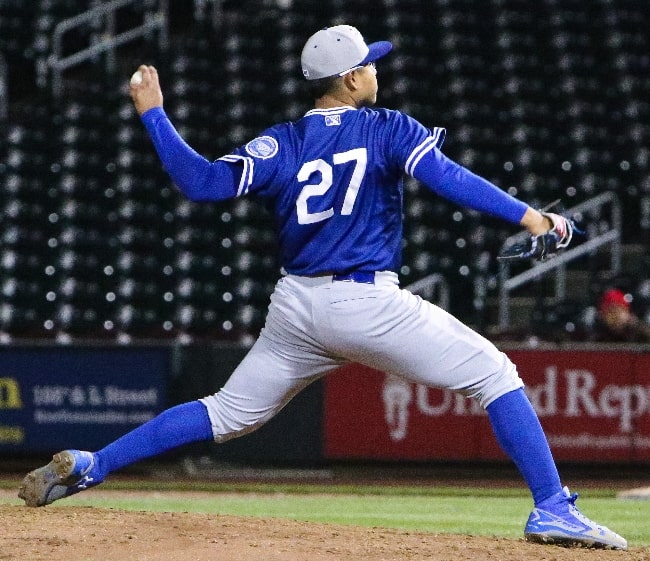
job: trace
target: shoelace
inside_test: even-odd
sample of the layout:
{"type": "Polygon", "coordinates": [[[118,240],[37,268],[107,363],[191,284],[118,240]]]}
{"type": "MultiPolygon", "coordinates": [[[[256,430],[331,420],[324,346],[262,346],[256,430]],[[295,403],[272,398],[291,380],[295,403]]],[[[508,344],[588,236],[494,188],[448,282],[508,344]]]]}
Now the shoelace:
{"type": "Polygon", "coordinates": [[[567,501],[573,506],[575,507],[575,503],[579,496],[580,495],[576,492],[571,495],[567,497],[567,501]]]}
{"type": "Polygon", "coordinates": [[[600,525],[596,524],[579,511],[581,510],[576,507],[575,503],[579,496],[578,492],[573,494],[566,497],[566,499],[569,505],[569,510],[572,515],[579,520],[584,523],[588,526],[595,525],[600,531],[602,528],[600,525]]]}

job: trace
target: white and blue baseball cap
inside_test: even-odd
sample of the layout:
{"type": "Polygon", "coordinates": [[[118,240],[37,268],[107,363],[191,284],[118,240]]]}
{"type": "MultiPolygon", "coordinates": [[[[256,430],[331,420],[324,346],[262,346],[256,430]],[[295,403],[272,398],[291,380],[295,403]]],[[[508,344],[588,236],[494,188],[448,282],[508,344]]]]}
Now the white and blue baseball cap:
{"type": "Polygon", "coordinates": [[[388,41],[382,41],[366,44],[361,34],[355,27],[348,25],[339,25],[319,30],[308,39],[302,51],[301,58],[301,64],[304,77],[308,80],[314,80],[343,74],[347,71],[373,62],[389,53],[392,49],[392,44],[388,41]]]}

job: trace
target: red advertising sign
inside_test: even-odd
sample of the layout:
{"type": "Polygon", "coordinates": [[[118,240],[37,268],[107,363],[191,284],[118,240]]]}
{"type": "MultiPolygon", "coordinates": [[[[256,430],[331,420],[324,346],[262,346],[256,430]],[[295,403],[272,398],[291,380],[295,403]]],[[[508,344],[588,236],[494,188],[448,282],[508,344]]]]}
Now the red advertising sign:
{"type": "MultiPolygon", "coordinates": [[[[435,459],[452,460],[463,459],[474,460],[506,458],[496,441],[485,413],[474,401],[453,393],[410,383],[354,363],[327,377],[325,384],[325,453],[327,458],[392,459],[427,460],[435,459]]],[[[556,459],[576,461],[627,461],[650,460],[650,353],[603,351],[519,351],[508,351],[526,385],[526,390],[543,424],[556,459]]]]}

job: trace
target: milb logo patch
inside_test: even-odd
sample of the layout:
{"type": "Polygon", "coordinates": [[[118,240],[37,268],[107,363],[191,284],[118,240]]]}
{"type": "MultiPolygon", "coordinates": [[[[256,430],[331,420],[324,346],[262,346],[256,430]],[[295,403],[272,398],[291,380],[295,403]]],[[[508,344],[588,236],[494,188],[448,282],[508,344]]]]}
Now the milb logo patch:
{"type": "Polygon", "coordinates": [[[270,158],[276,155],[278,151],[278,144],[275,139],[269,136],[261,136],[263,137],[258,137],[252,140],[245,146],[245,150],[252,156],[257,158],[266,159],[270,158]]]}
{"type": "Polygon", "coordinates": [[[341,117],[338,113],[334,115],[326,115],[325,118],[325,122],[326,126],[339,126],[341,123],[341,117]]]}

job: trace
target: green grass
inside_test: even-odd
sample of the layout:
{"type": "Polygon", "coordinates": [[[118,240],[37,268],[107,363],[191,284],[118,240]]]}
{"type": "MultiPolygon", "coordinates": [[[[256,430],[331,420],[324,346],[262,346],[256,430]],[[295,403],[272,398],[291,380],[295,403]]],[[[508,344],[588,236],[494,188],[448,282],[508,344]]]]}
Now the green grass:
{"type": "MultiPolygon", "coordinates": [[[[57,503],[62,506],[87,506],[133,510],[189,512],[284,518],[306,521],[360,525],[437,533],[455,533],[520,538],[532,502],[524,490],[475,488],[390,486],[235,484],[175,484],[131,482],[104,485],[104,489],[152,491],[148,496],[129,497],[128,493],[109,498],[89,491],[57,503]],[[208,491],[212,496],[189,499],[166,492],[180,490],[208,491]]],[[[586,515],[610,527],[626,537],[631,547],[650,546],[650,501],[618,501],[610,490],[590,490],[580,498],[578,504],[586,515]]],[[[21,504],[16,498],[0,502],[21,504]]]]}

